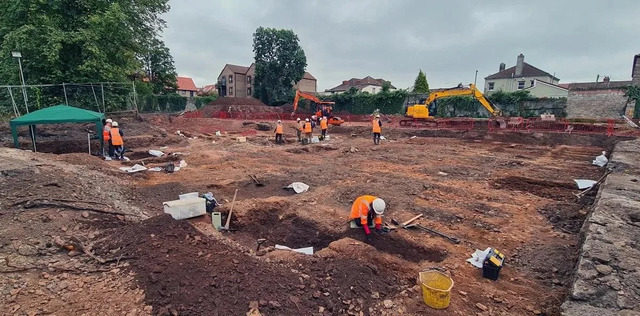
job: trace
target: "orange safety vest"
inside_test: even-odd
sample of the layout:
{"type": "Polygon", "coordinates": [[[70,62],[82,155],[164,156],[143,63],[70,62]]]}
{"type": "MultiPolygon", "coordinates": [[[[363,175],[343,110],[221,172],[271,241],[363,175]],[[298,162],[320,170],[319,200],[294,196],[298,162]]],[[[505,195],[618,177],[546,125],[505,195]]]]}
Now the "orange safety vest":
{"type": "MultiPolygon", "coordinates": [[[[372,202],[378,197],[374,196],[368,195],[364,195],[357,198],[352,205],[351,210],[350,219],[356,219],[360,218],[360,223],[364,226],[369,224],[367,218],[369,211],[373,211],[371,207],[372,202]]],[[[382,216],[375,214],[374,218],[374,222],[377,226],[382,224],[382,216]]]]}
{"type": "Polygon", "coordinates": [[[111,139],[110,134],[110,130],[106,128],[108,127],[106,125],[105,128],[103,130],[103,139],[106,143],[107,142],[111,139]]]}
{"type": "Polygon", "coordinates": [[[328,128],[327,120],[324,119],[320,121],[320,125],[322,130],[324,130],[328,128]]]}
{"type": "Polygon", "coordinates": [[[378,119],[374,119],[372,122],[372,132],[375,133],[381,133],[381,128],[379,124],[379,120],[378,119]]]}
{"type": "Polygon", "coordinates": [[[119,129],[117,128],[111,128],[110,133],[112,144],[112,145],[117,146],[123,145],[123,140],[119,132],[119,129]]]}
{"type": "Polygon", "coordinates": [[[317,118],[318,117],[322,116],[322,111],[318,110],[316,113],[317,118]]]}
{"type": "Polygon", "coordinates": [[[283,128],[282,124],[277,124],[275,133],[278,134],[283,134],[283,128]]]}
{"type": "Polygon", "coordinates": [[[312,127],[311,122],[305,122],[304,127],[304,132],[307,133],[312,133],[312,127]]]}

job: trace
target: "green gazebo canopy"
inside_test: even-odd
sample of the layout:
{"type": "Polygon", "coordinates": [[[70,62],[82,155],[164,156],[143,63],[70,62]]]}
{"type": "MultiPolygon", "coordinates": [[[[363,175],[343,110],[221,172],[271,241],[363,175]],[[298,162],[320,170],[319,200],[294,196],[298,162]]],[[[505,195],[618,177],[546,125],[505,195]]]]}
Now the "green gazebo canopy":
{"type": "Polygon", "coordinates": [[[31,126],[35,125],[44,124],[81,123],[88,122],[95,122],[97,135],[102,143],[102,132],[103,126],[102,121],[105,117],[103,113],[86,110],[62,104],[58,105],[39,110],[16,118],[10,121],[10,125],[15,147],[19,148],[18,136],[17,131],[17,127],[25,125],[31,126]]]}

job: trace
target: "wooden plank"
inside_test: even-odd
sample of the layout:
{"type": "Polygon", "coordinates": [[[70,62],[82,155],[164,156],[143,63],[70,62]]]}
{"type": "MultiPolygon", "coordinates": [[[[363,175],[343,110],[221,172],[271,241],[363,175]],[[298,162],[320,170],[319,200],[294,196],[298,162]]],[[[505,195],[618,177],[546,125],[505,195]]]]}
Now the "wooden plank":
{"type": "Polygon", "coordinates": [[[418,214],[420,215],[417,215],[410,219],[404,222],[399,226],[403,226],[402,227],[409,225],[412,222],[423,216],[423,214],[418,214]]]}

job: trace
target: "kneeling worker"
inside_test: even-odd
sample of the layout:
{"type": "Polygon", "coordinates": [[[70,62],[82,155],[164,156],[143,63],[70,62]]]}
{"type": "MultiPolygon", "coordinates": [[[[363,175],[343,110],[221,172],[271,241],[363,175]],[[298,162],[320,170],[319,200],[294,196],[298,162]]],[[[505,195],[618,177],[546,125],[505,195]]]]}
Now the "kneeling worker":
{"type": "Polygon", "coordinates": [[[354,202],[351,209],[350,219],[359,227],[363,227],[368,241],[370,238],[370,231],[369,227],[373,221],[376,231],[381,231],[382,215],[385,211],[386,205],[385,201],[375,196],[368,195],[364,195],[357,198],[354,202]]]}

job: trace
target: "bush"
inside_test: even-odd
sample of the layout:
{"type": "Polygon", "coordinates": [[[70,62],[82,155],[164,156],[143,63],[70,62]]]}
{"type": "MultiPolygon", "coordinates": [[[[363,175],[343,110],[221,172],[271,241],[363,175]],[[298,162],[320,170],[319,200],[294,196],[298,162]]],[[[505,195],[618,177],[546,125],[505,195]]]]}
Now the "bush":
{"type": "Polygon", "coordinates": [[[390,114],[397,114],[402,112],[407,93],[405,90],[387,91],[382,91],[376,94],[362,93],[358,92],[354,89],[341,94],[337,94],[325,97],[325,100],[335,102],[334,111],[346,111],[353,114],[372,114],[376,109],[380,109],[381,113],[390,114]]]}
{"type": "Polygon", "coordinates": [[[217,98],[217,96],[213,95],[214,96],[196,97],[194,103],[197,109],[199,109],[203,106],[208,104],[216,100],[217,98]]]}
{"type": "MultiPolygon", "coordinates": [[[[549,113],[553,114],[557,117],[566,117],[566,98],[537,98],[529,95],[529,91],[504,92],[500,91],[486,97],[501,110],[504,116],[517,117],[533,117],[545,113],[549,113]]],[[[479,101],[469,96],[459,96],[436,100],[436,115],[439,117],[464,117],[485,118],[490,116],[490,114],[479,101]]]]}

